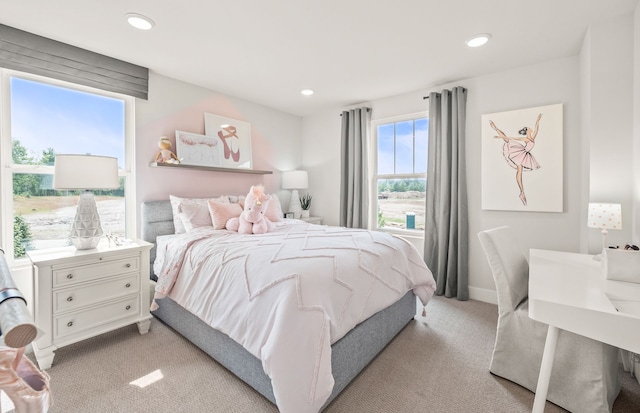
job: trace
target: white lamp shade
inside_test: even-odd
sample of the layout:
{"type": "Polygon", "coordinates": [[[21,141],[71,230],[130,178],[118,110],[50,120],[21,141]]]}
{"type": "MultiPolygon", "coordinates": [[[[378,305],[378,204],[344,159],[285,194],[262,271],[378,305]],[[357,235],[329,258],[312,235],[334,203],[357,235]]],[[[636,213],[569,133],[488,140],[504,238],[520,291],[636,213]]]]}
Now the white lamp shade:
{"type": "Polygon", "coordinates": [[[308,188],[308,175],[307,171],[299,170],[289,171],[283,172],[282,183],[282,189],[303,189],[308,188]]]}
{"type": "Polygon", "coordinates": [[[119,188],[119,182],[117,158],[104,156],[69,154],[55,156],[55,161],[53,183],[53,188],[66,190],[87,189],[114,189],[119,188]]]}
{"type": "Polygon", "coordinates": [[[592,228],[611,229],[622,229],[621,204],[589,203],[588,222],[588,227],[592,228]]]}

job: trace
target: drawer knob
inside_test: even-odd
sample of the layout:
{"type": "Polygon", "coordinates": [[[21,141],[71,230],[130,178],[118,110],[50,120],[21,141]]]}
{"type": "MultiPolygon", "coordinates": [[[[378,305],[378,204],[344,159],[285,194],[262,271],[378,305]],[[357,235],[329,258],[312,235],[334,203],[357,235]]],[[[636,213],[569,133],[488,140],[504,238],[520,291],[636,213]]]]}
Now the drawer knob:
{"type": "Polygon", "coordinates": [[[126,310],[130,310],[131,308],[130,304],[129,306],[128,304],[126,307],[126,310]]]}
{"type": "Polygon", "coordinates": [[[125,266],[126,268],[130,268],[131,266],[130,262],[129,264],[128,262],[125,266]]]}
{"type": "Polygon", "coordinates": [[[69,327],[72,327],[73,325],[73,321],[71,321],[67,323],[68,328],[69,327]]]}
{"type": "Polygon", "coordinates": [[[126,288],[130,288],[131,286],[130,282],[129,284],[128,282],[125,286],[126,288]]]}
{"type": "Polygon", "coordinates": [[[68,279],[72,279],[73,278],[73,274],[69,274],[65,277],[68,279]]]}
{"type": "Polygon", "coordinates": [[[67,299],[68,302],[72,302],[73,301],[73,297],[71,296],[70,295],[67,299]]]}

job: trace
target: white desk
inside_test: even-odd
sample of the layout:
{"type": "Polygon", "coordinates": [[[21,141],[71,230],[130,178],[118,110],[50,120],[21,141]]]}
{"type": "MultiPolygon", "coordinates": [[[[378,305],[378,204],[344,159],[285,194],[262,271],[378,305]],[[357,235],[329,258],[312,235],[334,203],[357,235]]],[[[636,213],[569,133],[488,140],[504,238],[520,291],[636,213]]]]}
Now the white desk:
{"type": "Polygon", "coordinates": [[[591,255],[531,249],[529,263],[529,317],[533,319],[549,325],[533,408],[533,413],[542,413],[544,409],[559,329],[565,330],[597,340],[636,353],[640,353],[640,284],[605,280],[599,261],[595,261],[591,255]]]}

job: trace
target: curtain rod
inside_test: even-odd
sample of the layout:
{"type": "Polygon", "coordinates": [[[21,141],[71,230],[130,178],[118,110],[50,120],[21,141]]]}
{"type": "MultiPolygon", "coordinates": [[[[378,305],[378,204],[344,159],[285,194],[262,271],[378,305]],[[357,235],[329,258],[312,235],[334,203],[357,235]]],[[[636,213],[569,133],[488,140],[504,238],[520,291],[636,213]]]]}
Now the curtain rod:
{"type": "MultiPolygon", "coordinates": [[[[368,113],[371,109],[369,108],[365,108],[368,113]]],[[[341,116],[342,116],[342,113],[338,114],[341,116]]]]}
{"type": "MultiPolygon", "coordinates": [[[[423,100],[429,99],[429,96],[423,96],[423,100]]],[[[463,93],[466,93],[467,91],[467,89],[465,88],[463,88],[463,93]]],[[[440,93],[436,93],[439,95],[440,95],[440,93]]]]}

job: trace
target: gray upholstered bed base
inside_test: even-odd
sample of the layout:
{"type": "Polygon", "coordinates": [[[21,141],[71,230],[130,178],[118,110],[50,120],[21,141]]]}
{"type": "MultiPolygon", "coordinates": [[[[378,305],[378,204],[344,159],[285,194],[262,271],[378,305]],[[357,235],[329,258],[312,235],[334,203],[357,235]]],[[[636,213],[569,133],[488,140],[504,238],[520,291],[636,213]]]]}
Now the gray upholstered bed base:
{"type": "MultiPolygon", "coordinates": [[[[401,300],[371,317],[359,325],[332,346],[332,372],[335,382],[333,391],[327,403],[331,402],[407,324],[414,317],[416,309],[415,296],[410,291],[401,300]]],[[[270,380],[263,370],[262,362],[225,334],[213,329],[201,320],[170,299],[166,298],[158,301],[159,307],[153,314],[182,335],[272,402],[276,404],[270,380]]]]}
{"type": "MultiPolygon", "coordinates": [[[[376,356],[413,318],[416,312],[416,303],[414,294],[410,292],[395,304],[379,312],[360,324],[332,346],[332,372],[335,382],[333,391],[327,403],[331,402],[376,356]]],[[[197,317],[170,299],[166,298],[159,301],[159,309],[152,314],[178,332],[268,399],[275,404],[275,400],[270,380],[264,372],[260,361],[228,336],[212,328],[197,317]]],[[[155,243],[155,238],[160,235],[170,234],[174,233],[171,207],[169,201],[152,201],[142,203],[142,239],[155,243]]],[[[155,247],[151,252],[152,264],[155,257],[155,247]]]]}

